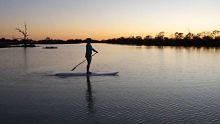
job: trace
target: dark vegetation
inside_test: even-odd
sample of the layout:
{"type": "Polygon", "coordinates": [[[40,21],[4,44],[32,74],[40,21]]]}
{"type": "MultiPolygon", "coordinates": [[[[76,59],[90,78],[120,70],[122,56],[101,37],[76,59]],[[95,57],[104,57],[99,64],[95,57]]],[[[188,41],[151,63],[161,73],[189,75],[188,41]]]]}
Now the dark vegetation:
{"type": "MultiPolygon", "coordinates": [[[[159,33],[155,36],[154,37],[150,35],[143,37],[139,36],[133,37],[126,37],[128,38],[123,37],[105,40],[97,41],[99,40],[93,40],[93,43],[103,43],[118,44],[133,45],[137,45],[158,46],[183,46],[188,47],[186,46],[201,47],[220,47],[220,31],[216,30],[212,32],[202,32],[197,34],[189,33],[185,35],[183,33],[177,32],[169,37],[166,37],[164,32],[159,33]]],[[[27,29],[26,25],[23,26],[25,27],[24,31],[17,29],[19,32],[23,34],[24,38],[20,40],[18,39],[9,39],[1,38],[0,41],[0,47],[13,47],[13,45],[17,45],[24,44],[20,46],[28,47],[33,46],[35,45],[33,44],[72,44],[85,43],[85,40],[80,39],[76,39],[62,40],[52,39],[48,37],[43,40],[36,41],[28,39],[27,29]]]]}
{"type": "Polygon", "coordinates": [[[125,38],[124,37],[105,40],[101,41],[105,43],[118,44],[139,45],[154,46],[182,46],[205,47],[220,47],[220,31],[216,30],[212,32],[204,32],[196,34],[189,33],[185,35],[182,33],[177,32],[169,37],[165,37],[165,33],[163,32],[158,33],[155,37],[149,35],[143,38],[139,36],[135,37],[131,37],[125,38]]]}

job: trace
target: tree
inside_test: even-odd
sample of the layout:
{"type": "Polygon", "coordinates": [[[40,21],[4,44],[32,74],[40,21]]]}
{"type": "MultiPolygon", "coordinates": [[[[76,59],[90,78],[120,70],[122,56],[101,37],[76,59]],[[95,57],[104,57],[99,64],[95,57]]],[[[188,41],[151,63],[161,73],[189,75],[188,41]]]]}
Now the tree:
{"type": "Polygon", "coordinates": [[[163,40],[165,35],[165,32],[159,32],[157,36],[156,35],[155,39],[163,40]]]}
{"type": "Polygon", "coordinates": [[[176,32],[175,35],[175,39],[180,40],[184,38],[184,37],[183,33],[176,32]]]}
{"type": "Polygon", "coordinates": [[[142,37],[140,36],[136,36],[136,40],[141,41],[142,39],[142,37]]]}
{"type": "Polygon", "coordinates": [[[24,47],[27,47],[27,43],[28,37],[29,36],[27,30],[27,25],[28,24],[24,23],[24,30],[19,29],[21,28],[17,28],[15,29],[23,35],[24,47]]]}
{"type": "Polygon", "coordinates": [[[201,39],[205,36],[204,33],[205,32],[200,32],[202,33],[196,33],[198,34],[194,36],[194,40],[196,38],[197,39],[201,39]]]}
{"type": "Polygon", "coordinates": [[[148,35],[143,39],[146,40],[152,40],[154,38],[150,35],[148,35]]]}
{"type": "Polygon", "coordinates": [[[186,40],[192,40],[194,36],[193,34],[189,32],[185,37],[186,40]]]}
{"type": "Polygon", "coordinates": [[[5,41],[7,39],[3,37],[0,39],[1,41],[5,41]]]}
{"type": "Polygon", "coordinates": [[[218,39],[216,38],[220,36],[220,31],[218,30],[214,30],[212,33],[213,37],[216,39],[218,39]]]}
{"type": "Polygon", "coordinates": [[[53,40],[49,37],[46,37],[45,40],[50,41],[48,40],[53,40]]]}

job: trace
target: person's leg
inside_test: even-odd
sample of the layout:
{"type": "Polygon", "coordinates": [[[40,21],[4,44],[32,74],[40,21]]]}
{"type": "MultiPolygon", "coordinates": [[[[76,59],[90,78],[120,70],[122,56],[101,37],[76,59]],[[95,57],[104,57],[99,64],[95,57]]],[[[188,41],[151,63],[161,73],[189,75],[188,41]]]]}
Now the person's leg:
{"type": "Polygon", "coordinates": [[[91,73],[90,72],[89,69],[90,71],[90,66],[92,58],[93,57],[88,56],[87,58],[86,56],[87,62],[87,73],[91,73]]]}

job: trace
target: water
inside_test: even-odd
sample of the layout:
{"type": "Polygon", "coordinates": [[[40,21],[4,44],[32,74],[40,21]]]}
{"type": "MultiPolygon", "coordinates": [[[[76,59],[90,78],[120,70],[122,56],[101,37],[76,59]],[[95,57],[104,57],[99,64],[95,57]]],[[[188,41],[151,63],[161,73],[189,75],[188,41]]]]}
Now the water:
{"type": "MultiPolygon", "coordinates": [[[[57,45],[59,49],[49,50],[41,47],[24,49],[22,48],[8,48],[0,49],[0,122],[6,124],[66,124],[70,123],[113,124],[120,123],[124,124],[147,123],[220,123],[220,93],[219,73],[220,67],[220,49],[167,47],[162,48],[156,47],[110,45],[106,44],[92,44],[100,53],[93,57],[93,62],[91,68],[92,72],[120,71],[119,76],[113,77],[81,77],[61,78],[50,75],[56,72],[68,71],[69,70],[84,59],[84,44],[80,45],[57,45]]],[[[78,67],[75,72],[85,72],[85,64],[78,67]]]]}

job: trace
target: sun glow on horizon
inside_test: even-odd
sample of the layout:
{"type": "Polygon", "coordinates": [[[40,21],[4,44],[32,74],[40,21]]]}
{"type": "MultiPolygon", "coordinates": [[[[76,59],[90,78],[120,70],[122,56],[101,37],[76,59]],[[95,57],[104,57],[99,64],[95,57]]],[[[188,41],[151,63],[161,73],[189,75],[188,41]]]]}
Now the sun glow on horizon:
{"type": "Polygon", "coordinates": [[[220,17],[218,13],[220,10],[220,0],[192,0],[190,1],[162,0],[95,0],[91,1],[87,0],[84,1],[80,0],[41,0],[37,1],[31,0],[10,0],[6,1],[0,1],[0,14],[1,18],[0,27],[0,37],[11,38],[17,38],[22,36],[14,29],[20,27],[22,28],[24,21],[27,22],[30,38],[36,40],[44,39],[47,37],[54,39],[84,39],[90,37],[98,40],[121,37],[140,36],[145,37],[146,35],[150,35],[154,36],[163,30],[167,36],[168,36],[177,32],[181,32],[185,34],[189,32],[196,33],[206,31],[220,30],[220,17]]]}

